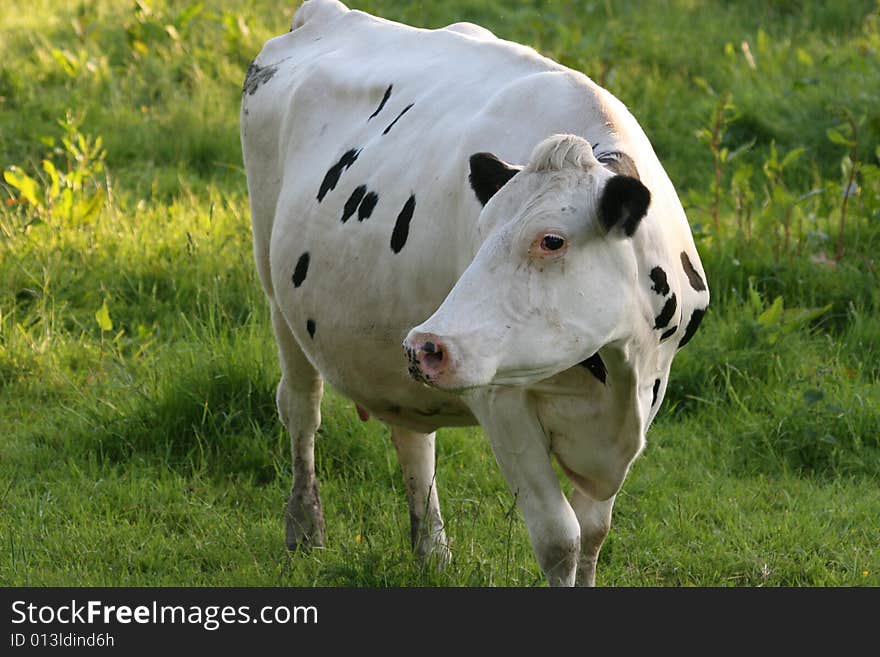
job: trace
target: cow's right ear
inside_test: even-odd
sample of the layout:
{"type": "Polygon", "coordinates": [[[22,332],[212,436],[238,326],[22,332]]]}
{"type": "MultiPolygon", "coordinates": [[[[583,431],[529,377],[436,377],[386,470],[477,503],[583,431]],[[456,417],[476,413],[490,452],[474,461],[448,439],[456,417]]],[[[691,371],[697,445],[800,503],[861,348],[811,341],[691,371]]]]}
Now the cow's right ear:
{"type": "Polygon", "coordinates": [[[503,187],[522,168],[513,166],[501,160],[491,153],[481,152],[471,156],[469,161],[470,167],[469,182],[479,201],[485,206],[495,193],[503,187]]]}

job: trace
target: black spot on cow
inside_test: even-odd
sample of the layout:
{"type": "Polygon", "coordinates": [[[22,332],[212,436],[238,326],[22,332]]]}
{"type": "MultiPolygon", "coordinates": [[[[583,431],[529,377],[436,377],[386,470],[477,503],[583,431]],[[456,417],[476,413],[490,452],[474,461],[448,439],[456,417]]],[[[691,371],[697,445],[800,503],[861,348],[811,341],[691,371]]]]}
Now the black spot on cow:
{"type": "Polygon", "coordinates": [[[648,208],[651,198],[649,190],[636,178],[625,175],[615,175],[606,184],[601,197],[599,209],[599,217],[607,231],[611,231],[615,226],[620,226],[628,237],[633,235],[648,208]]]}
{"type": "Polygon", "coordinates": [[[363,199],[366,192],[366,185],[360,185],[354,190],[344,206],[341,221],[343,223],[347,222],[355,212],[363,199]]]}
{"type": "Polygon", "coordinates": [[[635,163],[630,156],[623,152],[617,151],[604,153],[597,156],[597,160],[610,170],[616,174],[631,177],[637,180],[641,180],[635,163]]]}
{"type": "Polygon", "coordinates": [[[351,149],[342,155],[339,161],[328,170],[320,186],[317,197],[318,202],[321,202],[327,193],[335,188],[343,171],[349,168],[356,161],[360,151],[356,149],[351,149]]]}
{"type": "Polygon", "coordinates": [[[579,363],[579,365],[587,369],[601,382],[605,384],[607,375],[607,371],[603,361],[598,353],[596,353],[587,359],[579,363]]]}
{"type": "Polygon", "coordinates": [[[400,113],[383,131],[383,135],[387,135],[391,129],[400,119],[403,115],[411,109],[415,105],[412,103],[404,108],[400,113]]]}
{"type": "Polygon", "coordinates": [[[686,252],[681,252],[681,263],[690,283],[691,287],[697,291],[703,291],[707,289],[702,278],[694,268],[686,252]]]}
{"type": "Polygon", "coordinates": [[[398,216],[391,236],[390,247],[395,254],[400,252],[404,247],[408,237],[410,223],[413,216],[415,205],[415,196],[411,195],[405,204],[398,216]]]}
{"type": "Polygon", "coordinates": [[[292,277],[292,282],[297,289],[302,284],[306,277],[309,265],[310,257],[308,252],[304,252],[297,261],[292,277]]]}
{"type": "Polygon", "coordinates": [[[313,339],[315,334],[316,329],[316,325],[315,320],[311,319],[307,319],[306,326],[307,331],[311,339],[313,339]]]}
{"type": "Polygon", "coordinates": [[[247,93],[249,96],[255,94],[258,89],[272,78],[277,71],[278,65],[273,65],[261,67],[254,61],[248,67],[243,85],[242,94],[247,93]]]}
{"type": "Polygon", "coordinates": [[[686,345],[692,338],[699,326],[705,314],[706,309],[694,309],[690,319],[686,327],[685,333],[678,346],[679,349],[686,345]]]}
{"type": "Polygon", "coordinates": [[[383,97],[379,105],[375,111],[368,117],[368,121],[378,115],[384,107],[390,97],[393,85],[389,85],[385,92],[383,97]]]}
{"type": "Polygon", "coordinates": [[[365,195],[359,206],[358,213],[358,221],[362,221],[370,217],[378,201],[378,195],[374,192],[371,191],[365,195]]]}
{"type": "Polygon", "coordinates": [[[652,399],[651,406],[653,407],[656,403],[661,382],[661,379],[656,379],[653,385],[652,399]]]}
{"type": "Polygon", "coordinates": [[[655,319],[654,329],[660,329],[665,328],[669,323],[673,317],[677,308],[677,304],[676,295],[673,293],[667,300],[660,313],[655,319]]]}
{"type": "Polygon", "coordinates": [[[510,165],[491,153],[481,152],[472,155],[469,159],[469,181],[472,188],[481,204],[485,206],[492,197],[498,191],[515,175],[522,169],[510,165]]]}
{"type": "Polygon", "coordinates": [[[650,275],[653,284],[651,289],[661,296],[666,296],[670,290],[665,272],[661,267],[657,266],[651,270],[650,275]]]}
{"type": "Polygon", "coordinates": [[[678,325],[677,324],[663,333],[660,338],[660,342],[662,342],[670,337],[675,334],[678,329],[678,325]]]}

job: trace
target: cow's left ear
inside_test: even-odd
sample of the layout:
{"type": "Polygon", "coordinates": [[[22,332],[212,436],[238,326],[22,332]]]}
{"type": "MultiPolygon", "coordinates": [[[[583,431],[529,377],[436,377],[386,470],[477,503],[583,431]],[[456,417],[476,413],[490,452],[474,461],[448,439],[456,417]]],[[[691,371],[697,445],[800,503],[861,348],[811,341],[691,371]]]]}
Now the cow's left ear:
{"type": "Polygon", "coordinates": [[[633,235],[646,212],[650,203],[651,197],[649,190],[637,179],[626,175],[614,175],[606,184],[603,190],[599,206],[599,217],[606,230],[610,232],[617,227],[623,230],[628,237],[633,235]]]}
{"type": "Polygon", "coordinates": [[[503,187],[522,168],[513,166],[501,160],[492,153],[481,152],[471,156],[469,160],[470,167],[469,182],[481,204],[485,206],[495,193],[503,187]]]}

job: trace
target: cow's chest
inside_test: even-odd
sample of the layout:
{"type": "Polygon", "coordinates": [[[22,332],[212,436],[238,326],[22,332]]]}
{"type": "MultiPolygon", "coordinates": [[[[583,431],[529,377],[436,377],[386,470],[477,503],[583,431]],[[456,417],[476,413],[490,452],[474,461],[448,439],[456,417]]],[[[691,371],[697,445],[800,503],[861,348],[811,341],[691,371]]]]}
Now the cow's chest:
{"type": "Polygon", "coordinates": [[[621,418],[627,411],[625,403],[631,392],[617,389],[620,385],[608,379],[603,383],[585,367],[577,366],[533,387],[532,393],[538,417],[549,442],[550,449],[573,483],[591,496],[606,481],[628,465],[637,454],[641,445],[634,445],[621,434],[621,418]]]}

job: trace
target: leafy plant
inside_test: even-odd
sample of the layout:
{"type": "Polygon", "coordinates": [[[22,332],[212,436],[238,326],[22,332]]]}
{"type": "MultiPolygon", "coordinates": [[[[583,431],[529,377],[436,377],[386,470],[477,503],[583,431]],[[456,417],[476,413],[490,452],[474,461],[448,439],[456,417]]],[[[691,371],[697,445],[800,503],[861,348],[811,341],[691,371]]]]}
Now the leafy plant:
{"type": "Polygon", "coordinates": [[[848,153],[841,159],[841,169],[844,182],[841,192],[842,198],[840,210],[839,228],[835,261],[839,263],[843,256],[843,242],[848,202],[850,197],[858,194],[858,189],[856,181],[860,165],[858,154],[859,139],[858,134],[859,125],[864,122],[864,116],[858,119],[845,107],[842,111],[846,119],[844,123],[839,126],[828,129],[826,133],[830,142],[848,147],[848,153]]]}
{"type": "Polygon", "coordinates": [[[766,192],[766,201],[764,207],[764,215],[767,220],[765,225],[771,228],[774,239],[774,257],[778,262],[781,251],[788,252],[792,241],[792,219],[796,205],[801,198],[799,194],[789,188],[784,175],[804,154],[806,149],[802,147],[797,147],[780,157],[774,140],[770,145],[769,154],[763,165],[763,171],[767,181],[766,192]],[[776,227],[777,218],[781,213],[783,236],[781,243],[776,227]]]}
{"type": "MultiPolygon", "coordinates": [[[[711,214],[716,234],[720,233],[719,210],[719,203],[721,191],[722,169],[729,156],[729,150],[722,146],[725,126],[730,122],[735,108],[731,100],[731,94],[727,92],[719,96],[708,126],[699,129],[696,133],[697,138],[709,147],[713,156],[713,180],[710,188],[711,202],[711,214]]],[[[706,82],[705,89],[712,91],[706,82]]]]}
{"type": "MultiPolygon", "coordinates": [[[[730,92],[717,93],[704,78],[696,77],[694,82],[716,101],[709,122],[695,132],[696,138],[708,147],[712,154],[713,165],[712,172],[713,176],[707,194],[691,192],[691,200],[696,202],[697,207],[710,214],[716,237],[720,239],[723,180],[726,168],[731,162],[750,150],[754,145],[754,140],[741,144],[732,150],[725,143],[727,128],[737,117],[737,111],[730,92]]],[[[744,201],[749,204],[747,212],[750,216],[750,201],[747,197],[743,183],[748,181],[751,175],[750,170],[746,177],[741,173],[735,178],[741,195],[737,198],[740,203],[744,201]]]]}
{"type": "Polygon", "coordinates": [[[752,165],[746,163],[739,166],[733,174],[730,185],[738,231],[747,244],[751,241],[752,233],[751,227],[752,212],[755,196],[752,186],[752,180],[754,173],[754,169],[752,165]]]}
{"type": "Polygon", "coordinates": [[[93,138],[80,132],[81,118],[76,118],[68,111],[64,119],[57,122],[63,132],[59,138],[47,137],[42,140],[53,149],[41,162],[40,170],[30,175],[20,167],[14,165],[7,168],[3,175],[5,182],[18,193],[18,201],[30,206],[32,214],[29,224],[41,221],[69,226],[93,222],[107,201],[104,183],[98,178],[104,171],[104,161],[106,156],[101,136],[93,138]]]}
{"type": "Polygon", "coordinates": [[[787,335],[801,329],[827,312],[832,308],[832,303],[819,308],[799,307],[785,308],[783,297],[777,295],[769,305],[757,289],[753,278],[750,278],[747,296],[746,311],[743,321],[755,341],[771,346],[787,335]]]}

